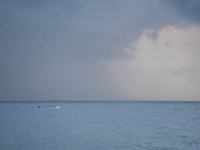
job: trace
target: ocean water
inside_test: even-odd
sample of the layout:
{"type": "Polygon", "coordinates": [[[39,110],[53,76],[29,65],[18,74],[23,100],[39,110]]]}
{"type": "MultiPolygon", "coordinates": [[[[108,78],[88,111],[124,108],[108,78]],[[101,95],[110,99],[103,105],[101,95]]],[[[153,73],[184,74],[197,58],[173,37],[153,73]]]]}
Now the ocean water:
{"type": "Polygon", "coordinates": [[[3,150],[200,150],[200,102],[0,102],[0,149],[3,150]],[[36,107],[40,106],[52,106],[57,105],[60,109],[47,108],[45,109],[36,107]]]}

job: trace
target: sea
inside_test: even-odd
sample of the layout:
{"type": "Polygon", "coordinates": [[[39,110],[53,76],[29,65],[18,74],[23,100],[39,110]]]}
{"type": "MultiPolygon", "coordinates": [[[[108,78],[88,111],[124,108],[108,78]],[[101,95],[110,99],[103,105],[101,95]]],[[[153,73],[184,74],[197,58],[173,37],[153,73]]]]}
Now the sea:
{"type": "Polygon", "coordinates": [[[73,101],[62,102],[54,101],[44,102],[0,102],[0,149],[3,150],[200,150],[200,102],[148,101],[79,101],[81,102],[73,101]]]}

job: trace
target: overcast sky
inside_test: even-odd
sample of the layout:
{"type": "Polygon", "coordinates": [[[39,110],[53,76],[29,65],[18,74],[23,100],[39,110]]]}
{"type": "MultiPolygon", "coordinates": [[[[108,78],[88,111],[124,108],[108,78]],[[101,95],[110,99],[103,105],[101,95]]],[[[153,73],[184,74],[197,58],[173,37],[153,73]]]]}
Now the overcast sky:
{"type": "Polygon", "coordinates": [[[200,0],[41,0],[0,0],[0,101],[31,101],[54,100],[172,100],[186,100],[190,101],[199,100],[200,96],[200,0]]]}

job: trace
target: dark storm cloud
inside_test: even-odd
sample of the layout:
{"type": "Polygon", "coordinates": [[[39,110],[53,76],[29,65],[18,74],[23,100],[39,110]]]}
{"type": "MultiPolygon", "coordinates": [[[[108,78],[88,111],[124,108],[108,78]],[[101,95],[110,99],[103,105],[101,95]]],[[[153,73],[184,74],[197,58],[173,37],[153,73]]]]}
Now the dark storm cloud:
{"type": "Polygon", "coordinates": [[[92,95],[101,98],[109,97],[106,85],[104,85],[104,77],[103,73],[106,66],[97,64],[98,69],[93,66],[95,62],[127,57],[127,55],[122,49],[129,46],[129,43],[134,42],[142,34],[142,30],[149,29],[154,31],[148,36],[155,40],[158,36],[156,31],[164,26],[177,24],[185,19],[187,23],[194,22],[199,23],[199,5],[198,1],[181,1],[133,0],[128,0],[124,1],[120,0],[89,0],[85,1],[77,0],[59,0],[55,1],[51,0],[45,0],[41,1],[37,0],[2,0],[0,3],[0,68],[1,100],[11,100],[66,99],[72,99],[75,97],[81,100],[81,94],[77,96],[76,92],[82,93],[82,95],[92,95]],[[78,64],[86,64],[84,65],[76,65],[78,64]],[[88,64],[92,66],[88,67],[88,64]]]}
{"type": "Polygon", "coordinates": [[[122,56],[121,48],[131,41],[136,39],[140,34],[142,29],[148,28],[152,28],[156,29],[162,25],[162,21],[163,15],[158,15],[161,10],[157,10],[158,4],[151,4],[147,1],[127,1],[125,2],[119,1],[45,1],[3,1],[1,4],[1,35],[2,49],[9,49],[9,51],[16,51],[12,54],[20,55],[20,60],[22,53],[25,59],[31,60],[40,57],[44,59],[50,57],[57,55],[58,57],[63,56],[66,58],[76,60],[88,60],[93,61],[97,59],[108,59],[122,56]]]}
{"type": "Polygon", "coordinates": [[[179,16],[189,23],[198,23],[199,25],[200,21],[200,1],[198,0],[163,0],[163,2],[173,9],[179,16]]]}

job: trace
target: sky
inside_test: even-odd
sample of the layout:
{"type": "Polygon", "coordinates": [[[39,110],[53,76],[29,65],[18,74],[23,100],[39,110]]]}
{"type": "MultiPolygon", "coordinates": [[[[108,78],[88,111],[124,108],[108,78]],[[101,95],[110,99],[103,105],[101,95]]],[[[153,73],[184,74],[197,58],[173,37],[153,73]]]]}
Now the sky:
{"type": "Polygon", "coordinates": [[[200,95],[200,0],[55,0],[8,0],[0,0],[0,101],[36,101],[57,100],[61,101],[102,100],[131,100],[136,101],[140,100],[173,101],[200,101],[200,95]]]}

